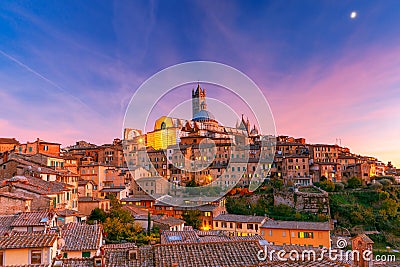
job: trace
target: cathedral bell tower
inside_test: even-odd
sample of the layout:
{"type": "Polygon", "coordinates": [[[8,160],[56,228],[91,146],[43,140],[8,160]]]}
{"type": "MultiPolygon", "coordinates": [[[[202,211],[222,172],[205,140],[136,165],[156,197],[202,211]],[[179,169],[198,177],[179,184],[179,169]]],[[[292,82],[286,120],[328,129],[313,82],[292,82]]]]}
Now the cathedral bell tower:
{"type": "Polygon", "coordinates": [[[202,110],[207,110],[206,97],[206,89],[202,89],[198,83],[198,85],[196,89],[192,89],[192,117],[193,119],[195,115],[202,110]]]}

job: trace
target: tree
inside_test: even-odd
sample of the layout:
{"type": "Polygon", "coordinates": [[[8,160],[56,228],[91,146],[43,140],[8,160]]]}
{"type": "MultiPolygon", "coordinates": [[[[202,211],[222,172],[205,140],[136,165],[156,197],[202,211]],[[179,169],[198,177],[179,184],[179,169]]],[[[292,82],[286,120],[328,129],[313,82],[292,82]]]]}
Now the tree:
{"type": "Polygon", "coordinates": [[[200,229],[201,223],[202,225],[202,220],[200,219],[201,213],[199,210],[189,210],[184,213],[183,214],[182,216],[186,224],[193,227],[195,229],[200,229]]]}
{"type": "Polygon", "coordinates": [[[195,181],[193,177],[186,185],[186,187],[198,187],[198,185],[195,181]]]}
{"type": "Polygon", "coordinates": [[[121,219],[117,218],[109,218],[111,217],[107,218],[103,224],[103,227],[107,237],[107,239],[115,241],[125,240],[126,238],[130,236],[130,232],[129,230],[124,223],[122,223],[121,219]]]}
{"type": "Polygon", "coordinates": [[[353,177],[352,177],[348,179],[347,183],[348,188],[352,188],[353,189],[361,187],[362,183],[362,182],[361,178],[353,177]]]}
{"type": "Polygon", "coordinates": [[[97,221],[102,223],[106,220],[107,216],[106,212],[102,209],[98,208],[94,208],[96,209],[93,209],[88,219],[90,220],[88,221],[97,221]]]}
{"type": "Polygon", "coordinates": [[[321,182],[319,183],[321,184],[319,184],[322,189],[328,192],[333,192],[335,190],[335,186],[334,182],[333,182],[329,180],[325,180],[321,182]]]}
{"type": "Polygon", "coordinates": [[[129,211],[126,210],[121,208],[111,208],[109,216],[112,218],[118,218],[120,219],[122,223],[126,224],[128,223],[132,223],[134,222],[134,218],[129,211]]]}
{"type": "Polygon", "coordinates": [[[150,211],[148,211],[148,218],[147,231],[147,235],[150,235],[151,227],[151,218],[150,211]]]}
{"type": "Polygon", "coordinates": [[[119,200],[115,195],[111,194],[106,197],[110,200],[110,204],[112,208],[121,208],[122,206],[119,200]]]}
{"type": "Polygon", "coordinates": [[[283,188],[284,183],[282,179],[276,178],[274,178],[270,180],[270,182],[272,186],[274,189],[278,189],[279,190],[283,188]]]}

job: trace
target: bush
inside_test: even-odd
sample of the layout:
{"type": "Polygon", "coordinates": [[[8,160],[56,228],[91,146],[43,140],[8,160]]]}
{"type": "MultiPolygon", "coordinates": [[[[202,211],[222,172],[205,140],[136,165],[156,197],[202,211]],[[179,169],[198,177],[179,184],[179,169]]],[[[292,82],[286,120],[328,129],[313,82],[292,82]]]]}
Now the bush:
{"type": "Polygon", "coordinates": [[[323,180],[325,181],[320,182],[320,187],[324,190],[328,192],[333,192],[335,189],[335,185],[332,181],[328,180],[323,180]]]}
{"type": "Polygon", "coordinates": [[[348,188],[352,188],[353,189],[361,187],[362,183],[362,180],[360,178],[354,177],[350,177],[352,178],[349,178],[347,182],[348,184],[348,188]]]}
{"type": "Polygon", "coordinates": [[[375,191],[381,190],[383,189],[383,185],[381,183],[377,182],[372,184],[368,187],[372,190],[377,190],[375,191]]]}
{"type": "Polygon", "coordinates": [[[342,191],[344,190],[345,186],[343,183],[337,182],[338,183],[334,183],[335,187],[335,191],[337,192],[342,191]]]}
{"type": "Polygon", "coordinates": [[[391,185],[391,181],[388,179],[380,179],[382,180],[377,181],[385,187],[391,185]]]}

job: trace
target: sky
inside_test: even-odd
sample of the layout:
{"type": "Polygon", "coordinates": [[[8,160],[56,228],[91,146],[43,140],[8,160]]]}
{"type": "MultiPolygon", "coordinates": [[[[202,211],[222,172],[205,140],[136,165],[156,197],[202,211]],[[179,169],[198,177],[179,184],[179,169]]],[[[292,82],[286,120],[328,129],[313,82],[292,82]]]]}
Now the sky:
{"type": "Polygon", "coordinates": [[[271,108],[278,134],[305,137],[308,142],[334,144],[338,138],[355,153],[375,156],[385,162],[392,161],[400,168],[400,6],[397,1],[303,1],[287,0],[263,1],[92,1],[5,1],[0,1],[0,137],[16,137],[20,142],[32,141],[38,138],[59,142],[66,146],[83,139],[97,144],[108,143],[121,134],[125,111],[133,94],[141,84],[154,74],[172,65],[195,60],[214,61],[229,65],[248,75],[261,89],[271,108]],[[353,19],[349,16],[354,10],[358,15],[353,19]]]}

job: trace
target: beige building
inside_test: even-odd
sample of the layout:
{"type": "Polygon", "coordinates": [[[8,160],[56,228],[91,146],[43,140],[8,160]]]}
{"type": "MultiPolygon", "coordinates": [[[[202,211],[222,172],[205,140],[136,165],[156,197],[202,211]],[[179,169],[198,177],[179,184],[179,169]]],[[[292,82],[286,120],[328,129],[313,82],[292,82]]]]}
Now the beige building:
{"type": "Polygon", "coordinates": [[[78,201],[79,203],[79,212],[80,212],[85,215],[90,215],[93,209],[98,208],[108,212],[111,207],[109,199],[104,199],[93,197],[79,197],[78,201]]]}
{"type": "Polygon", "coordinates": [[[14,234],[7,236],[0,236],[0,266],[43,266],[49,266],[56,255],[57,251],[57,234],[35,233],[22,233],[20,234],[14,234]]]}
{"type": "Polygon", "coordinates": [[[144,177],[136,180],[136,182],[142,189],[142,190],[148,194],[153,195],[164,195],[168,193],[169,187],[168,181],[166,180],[162,177],[144,177]]]}
{"type": "Polygon", "coordinates": [[[221,214],[214,218],[213,223],[213,230],[222,230],[227,231],[230,235],[235,236],[251,236],[255,235],[260,234],[260,228],[262,225],[268,218],[264,216],[250,216],[246,215],[226,214],[221,214]]]}

